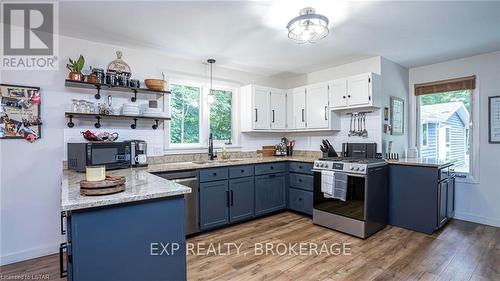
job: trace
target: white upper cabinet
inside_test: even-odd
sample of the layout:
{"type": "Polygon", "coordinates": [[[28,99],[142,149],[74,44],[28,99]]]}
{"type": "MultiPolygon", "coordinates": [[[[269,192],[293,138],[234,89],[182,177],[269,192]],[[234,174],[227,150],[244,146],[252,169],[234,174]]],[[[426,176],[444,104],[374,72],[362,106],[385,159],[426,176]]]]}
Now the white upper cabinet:
{"type": "Polygon", "coordinates": [[[370,105],[371,95],[370,87],[371,83],[371,76],[365,74],[359,75],[347,78],[347,89],[348,105],[351,106],[366,105],[370,105]]]}
{"type": "Polygon", "coordinates": [[[312,129],[325,129],[329,128],[329,97],[330,83],[320,83],[322,84],[317,84],[306,86],[306,127],[312,129]]]}
{"type": "Polygon", "coordinates": [[[306,92],[304,87],[300,87],[292,89],[292,120],[293,124],[292,125],[292,129],[301,129],[306,128],[306,92]]]}
{"type": "Polygon", "coordinates": [[[346,109],[368,107],[378,107],[380,91],[380,80],[378,75],[371,73],[366,73],[341,79],[337,79],[332,82],[332,90],[330,94],[330,107],[335,110],[338,109],[346,109]]]}
{"type": "Polygon", "coordinates": [[[331,88],[329,93],[330,107],[335,108],[345,108],[347,105],[347,79],[339,79],[333,81],[332,84],[331,88]]]}
{"type": "Polygon", "coordinates": [[[259,130],[260,129],[270,129],[270,90],[267,88],[255,87],[253,94],[253,121],[254,119],[253,129],[259,130]]]}
{"type": "Polygon", "coordinates": [[[270,129],[286,129],[286,106],[287,100],[284,91],[272,89],[270,93],[270,129]]]}

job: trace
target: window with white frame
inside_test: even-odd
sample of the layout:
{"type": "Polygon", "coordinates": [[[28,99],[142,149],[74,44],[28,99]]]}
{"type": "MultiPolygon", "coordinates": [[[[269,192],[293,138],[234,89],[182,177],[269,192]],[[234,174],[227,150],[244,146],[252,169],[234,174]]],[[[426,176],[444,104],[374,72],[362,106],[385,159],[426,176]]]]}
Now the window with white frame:
{"type": "Polygon", "coordinates": [[[213,140],[224,141],[228,141],[232,139],[232,123],[233,93],[231,90],[214,89],[212,92],[213,96],[213,101],[210,105],[209,124],[210,122],[210,131],[213,135],[213,140]]]}
{"type": "Polygon", "coordinates": [[[233,88],[214,85],[212,92],[211,102],[209,104],[209,98],[210,86],[207,84],[192,82],[185,80],[181,82],[171,81],[170,88],[171,93],[169,102],[169,106],[171,114],[170,128],[167,146],[168,149],[189,149],[204,148],[207,144],[209,135],[212,133],[215,145],[220,145],[223,143],[233,144],[235,127],[234,112],[235,96],[233,88]]]}
{"type": "Polygon", "coordinates": [[[200,144],[200,128],[201,114],[200,109],[201,87],[178,84],[171,84],[170,89],[171,93],[170,106],[171,119],[170,124],[170,144],[200,144]]]}
{"type": "Polygon", "coordinates": [[[418,137],[419,151],[422,158],[450,161],[454,163],[456,172],[464,174],[470,173],[472,148],[471,146],[473,133],[471,135],[472,127],[472,90],[460,90],[458,91],[443,92],[424,94],[417,96],[417,110],[418,114],[417,123],[417,128],[421,128],[418,137]]]}

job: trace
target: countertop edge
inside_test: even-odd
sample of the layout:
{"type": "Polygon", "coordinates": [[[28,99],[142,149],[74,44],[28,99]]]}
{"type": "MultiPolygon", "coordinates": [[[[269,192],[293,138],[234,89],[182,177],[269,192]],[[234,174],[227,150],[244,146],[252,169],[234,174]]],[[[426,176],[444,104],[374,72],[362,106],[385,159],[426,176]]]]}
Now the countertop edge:
{"type": "Polygon", "coordinates": [[[411,166],[422,167],[437,168],[439,169],[448,167],[453,166],[453,163],[438,164],[426,163],[413,163],[394,161],[387,161],[389,165],[394,165],[411,166]]]}

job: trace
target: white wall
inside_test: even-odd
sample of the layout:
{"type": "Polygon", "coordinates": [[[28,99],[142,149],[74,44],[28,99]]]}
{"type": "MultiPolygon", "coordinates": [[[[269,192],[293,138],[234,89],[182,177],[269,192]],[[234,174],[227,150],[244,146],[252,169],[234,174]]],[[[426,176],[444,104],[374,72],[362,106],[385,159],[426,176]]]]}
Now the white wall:
{"type": "MultiPolygon", "coordinates": [[[[341,123],[341,131],[324,133],[317,132],[313,133],[291,133],[287,134],[288,138],[297,140],[295,149],[300,150],[311,150],[318,151],[322,139],[328,139],[337,151],[341,151],[341,145],[345,142],[365,142],[363,143],[373,142],[377,143],[377,150],[381,153],[382,137],[380,126],[381,122],[381,110],[377,110],[366,115],[366,124],[369,134],[369,138],[355,137],[348,137],[347,133],[349,132],[350,117],[343,112],[340,113],[341,123]]],[[[381,62],[381,57],[375,57],[330,68],[290,78],[284,80],[284,84],[285,88],[292,88],[309,84],[317,83],[364,73],[372,72],[380,75],[382,73],[381,62]]]]}
{"type": "Polygon", "coordinates": [[[399,153],[400,157],[401,158],[405,156],[408,145],[408,134],[409,130],[408,123],[409,118],[408,105],[409,101],[408,84],[409,74],[408,69],[387,59],[382,57],[381,59],[382,99],[381,107],[382,106],[381,116],[382,124],[381,131],[383,131],[383,124],[390,124],[390,113],[389,116],[389,120],[385,122],[383,115],[383,108],[386,107],[390,109],[390,97],[392,96],[400,98],[405,101],[404,114],[404,134],[400,136],[383,133],[383,152],[386,152],[388,142],[392,140],[392,153],[399,153]]]}
{"type": "MultiPolygon", "coordinates": [[[[158,53],[148,50],[130,49],[60,36],[60,71],[0,71],[1,83],[36,86],[41,87],[42,101],[42,138],[31,144],[24,140],[0,140],[0,195],[1,199],[0,252],[0,265],[57,252],[58,243],[63,239],[59,233],[60,191],[62,172],[62,162],[65,156],[64,134],[67,140],[79,138],[79,132],[84,128],[94,129],[92,123],[72,129],[67,129],[64,112],[68,110],[72,98],[93,99],[89,91],[65,88],[64,83],[67,73],[65,66],[68,57],[75,57],[82,53],[87,60],[86,66],[99,66],[106,67],[108,62],[114,59],[116,50],[123,50],[123,58],[131,66],[134,78],[142,79],[161,76],[161,71],[165,71],[168,79],[171,75],[183,75],[207,77],[207,67],[200,62],[167,57],[158,53]]],[[[283,81],[215,66],[214,75],[215,79],[242,85],[252,83],[281,88],[283,81]]],[[[155,131],[148,129],[150,124],[135,131],[129,129],[129,122],[102,128],[101,130],[118,131],[123,138],[145,138],[151,142],[150,153],[157,154],[163,143],[161,130],[155,131]]],[[[245,140],[253,145],[260,140],[249,137],[245,140]]]]}
{"type": "MultiPolygon", "coordinates": [[[[499,203],[500,195],[500,161],[500,144],[488,144],[488,96],[500,96],[500,52],[486,54],[415,68],[409,69],[409,85],[411,101],[411,108],[415,108],[414,84],[426,82],[473,75],[477,75],[477,81],[474,100],[478,103],[479,126],[473,129],[479,131],[479,140],[475,140],[475,146],[479,146],[479,159],[474,164],[480,173],[476,183],[458,182],[456,186],[456,208],[455,217],[461,219],[500,227],[500,207],[499,203]]],[[[410,145],[415,146],[415,138],[413,133],[410,137],[410,145]]],[[[415,114],[414,109],[410,122],[415,127],[415,114]]]]}

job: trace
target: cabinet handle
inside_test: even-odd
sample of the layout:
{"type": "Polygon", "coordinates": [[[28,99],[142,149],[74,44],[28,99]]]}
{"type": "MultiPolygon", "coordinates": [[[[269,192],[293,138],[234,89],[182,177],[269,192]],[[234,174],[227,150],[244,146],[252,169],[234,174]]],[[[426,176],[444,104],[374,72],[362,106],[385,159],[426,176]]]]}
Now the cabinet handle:
{"type": "Polygon", "coordinates": [[[273,170],[274,170],[274,166],[270,166],[270,169],[273,170]]]}
{"type": "Polygon", "coordinates": [[[241,173],[244,173],[246,171],[243,169],[242,168],[241,173]]]}
{"type": "Polygon", "coordinates": [[[234,199],[233,190],[231,190],[230,195],[231,206],[235,205],[234,204],[234,199]]]}
{"type": "Polygon", "coordinates": [[[258,110],[259,109],[255,108],[255,122],[259,121],[258,120],[258,110]]]}
{"type": "Polygon", "coordinates": [[[346,96],[344,94],[343,99],[346,99],[346,96]]]}
{"type": "Polygon", "coordinates": [[[302,169],[302,166],[297,167],[300,169],[302,169]]]}
{"type": "Polygon", "coordinates": [[[351,95],[346,96],[349,98],[351,98],[351,95]]]}
{"type": "Polygon", "coordinates": [[[217,176],[217,173],[215,172],[214,171],[213,176],[217,176]]]}
{"type": "Polygon", "coordinates": [[[298,183],[299,181],[301,184],[302,180],[303,179],[298,179],[298,183]]]}
{"type": "Polygon", "coordinates": [[[305,122],[305,109],[303,109],[301,110],[302,118],[302,122],[305,122]]]}
{"type": "Polygon", "coordinates": [[[64,259],[63,257],[65,249],[67,253],[67,243],[65,242],[63,243],[61,243],[59,247],[59,260],[60,278],[68,277],[67,276],[67,269],[64,269],[64,259]]]}
{"type": "Polygon", "coordinates": [[[298,201],[302,201],[302,197],[301,199],[299,196],[298,201]]]}
{"type": "Polygon", "coordinates": [[[65,235],[66,234],[66,230],[64,228],[64,218],[67,216],[65,211],[62,211],[60,215],[60,225],[61,235],[65,235]]]}
{"type": "Polygon", "coordinates": [[[327,118],[327,112],[328,106],[325,106],[325,120],[329,120],[327,118]]]}
{"type": "Polygon", "coordinates": [[[272,123],[275,123],[275,110],[272,110],[272,123]]]}
{"type": "Polygon", "coordinates": [[[231,206],[230,205],[230,198],[229,191],[226,191],[227,207],[231,206]]]}

